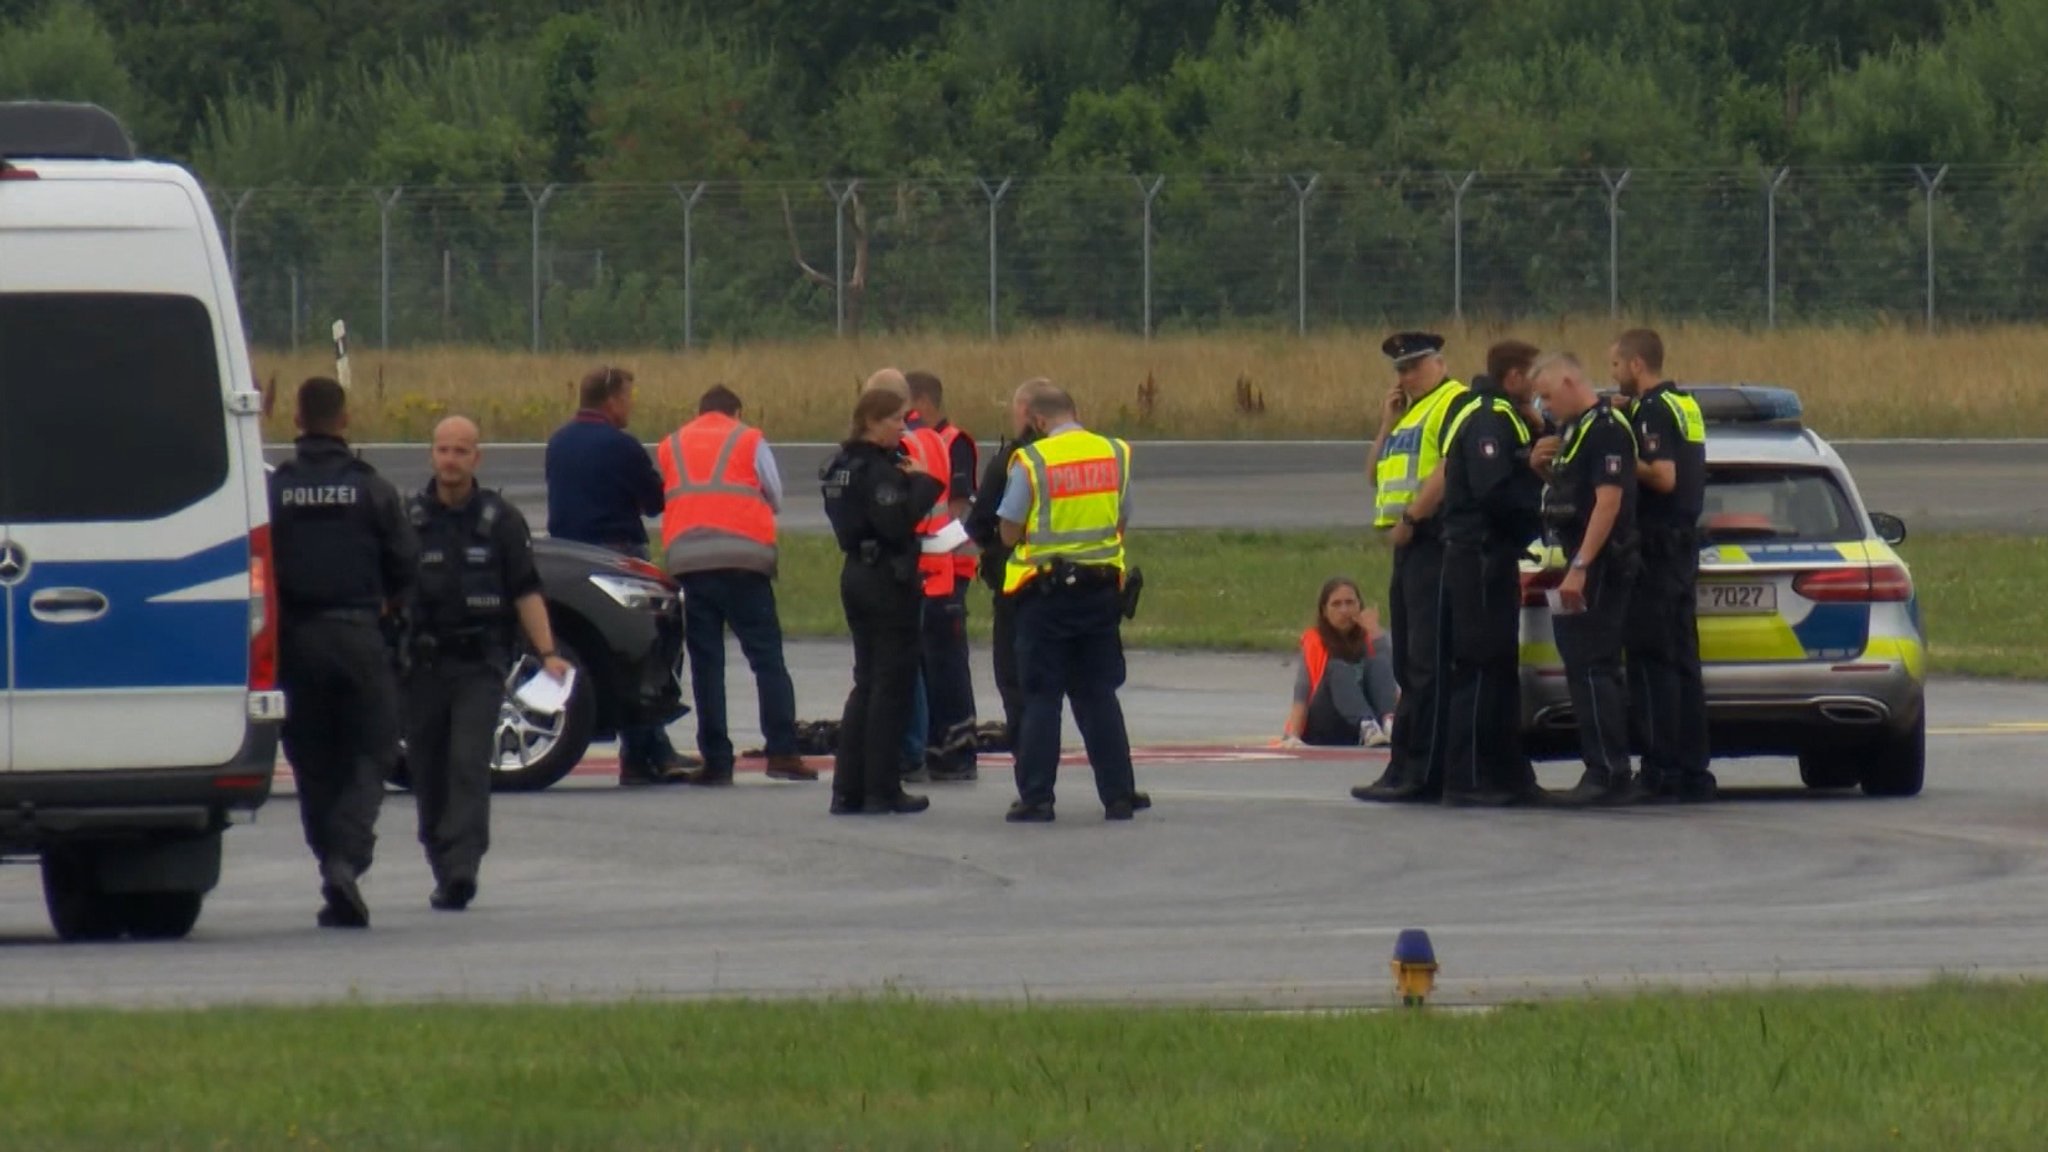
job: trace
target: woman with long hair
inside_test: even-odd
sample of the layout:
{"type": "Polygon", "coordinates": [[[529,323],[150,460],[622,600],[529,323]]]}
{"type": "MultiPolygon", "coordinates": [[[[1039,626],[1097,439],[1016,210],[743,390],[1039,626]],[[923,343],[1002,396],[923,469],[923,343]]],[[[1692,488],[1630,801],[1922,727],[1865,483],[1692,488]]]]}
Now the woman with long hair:
{"type": "Polygon", "coordinates": [[[1301,635],[1301,660],[1282,742],[1321,746],[1382,746],[1388,744],[1397,695],[1390,658],[1375,608],[1365,605],[1357,583],[1341,575],[1326,581],[1319,594],[1314,624],[1301,635]]]}
{"type": "Polygon", "coordinates": [[[864,392],[855,406],[848,437],[821,474],[826,511],[844,556],[840,584],[841,599],[854,649],[853,685],[842,714],[830,812],[838,815],[915,813],[930,806],[927,798],[904,792],[901,782],[900,750],[911,715],[921,648],[919,626],[923,595],[918,569],[917,523],[942,492],[941,483],[901,449],[908,403],[904,395],[884,388],[864,392]]]}

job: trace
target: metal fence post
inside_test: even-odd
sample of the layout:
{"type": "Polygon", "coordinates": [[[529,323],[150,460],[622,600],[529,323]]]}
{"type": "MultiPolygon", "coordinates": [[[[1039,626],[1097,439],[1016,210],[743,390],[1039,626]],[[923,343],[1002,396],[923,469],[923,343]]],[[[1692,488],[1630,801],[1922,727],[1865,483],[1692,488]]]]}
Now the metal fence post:
{"type": "Polygon", "coordinates": [[[1308,208],[1308,200],[1319,182],[1319,174],[1311,174],[1305,185],[1291,174],[1286,178],[1295,193],[1297,201],[1297,266],[1298,272],[1297,293],[1298,315],[1298,335],[1305,335],[1307,310],[1307,272],[1306,215],[1308,208]]]}
{"type": "Polygon", "coordinates": [[[402,186],[396,186],[388,197],[376,192],[372,193],[380,208],[380,249],[379,253],[380,269],[380,351],[389,349],[391,288],[390,257],[390,211],[404,191],[402,186]]]}
{"type": "Polygon", "coordinates": [[[845,207],[858,188],[860,181],[856,179],[847,181],[842,188],[829,180],[824,183],[826,189],[835,202],[835,271],[834,275],[836,320],[836,335],[845,336],[845,301],[844,239],[845,207]]]}
{"type": "Polygon", "coordinates": [[[299,348],[299,325],[301,313],[301,285],[300,270],[296,264],[289,269],[289,300],[291,312],[290,321],[290,340],[291,350],[296,354],[299,348]]]}
{"type": "Polygon", "coordinates": [[[1608,191],[1610,233],[1609,262],[1610,319],[1618,319],[1618,240],[1619,198],[1629,179],[1632,169],[1623,169],[1618,179],[1611,178],[1604,167],[1599,173],[1608,191]]]}
{"type": "Polygon", "coordinates": [[[686,195],[679,185],[671,185],[672,190],[683,203],[683,264],[684,346],[687,350],[693,346],[693,266],[694,262],[693,241],[693,223],[694,209],[704,193],[706,186],[705,182],[699,182],[686,195]]]}
{"type": "Polygon", "coordinates": [[[235,287],[239,290],[241,266],[239,258],[239,222],[242,211],[253,195],[255,188],[243,190],[233,204],[230,212],[229,245],[229,256],[231,279],[235,287]]]}
{"type": "Polygon", "coordinates": [[[1143,335],[1148,341],[1152,332],[1152,211],[1154,202],[1163,183],[1164,175],[1153,177],[1149,187],[1143,177],[1133,177],[1143,196],[1143,231],[1142,242],[1143,262],[1142,277],[1143,299],[1143,335]]]}
{"type": "Polygon", "coordinates": [[[1777,236],[1776,203],[1777,192],[1791,173],[1790,167],[1781,167],[1766,180],[1767,234],[1767,328],[1774,331],[1776,319],[1776,242],[1777,236]]]}
{"type": "Polygon", "coordinates": [[[1478,171],[1468,171],[1462,179],[1454,182],[1447,174],[1445,181],[1451,190],[1453,198],[1453,306],[1454,317],[1459,323],[1463,321],[1462,298],[1463,260],[1462,225],[1462,203],[1467,192],[1476,179],[1478,171]]]}
{"type": "Polygon", "coordinates": [[[1922,166],[1915,164],[1914,171],[1925,191],[1925,285],[1926,331],[1931,334],[1935,325],[1935,276],[1936,268],[1934,210],[1936,192],[1949,170],[1949,165],[1942,165],[1930,179],[1922,166]]]}
{"type": "Polygon", "coordinates": [[[529,186],[522,184],[521,188],[531,204],[531,253],[530,306],[532,351],[539,353],[542,345],[541,239],[543,210],[557,189],[557,185],[549,183],[536,198],[529,186]]]}
{"type": "Polygon", "coordinates": [[[998,206],[1012,185],[1014,178],[1006,177],[994,188],[984,179],[977,177],[976,182],[987,198],[988,204],[988,305],[989,333],[992,340],[998,337],[998,206]]]}
{"type": "Polygon", "coordinates": [[[444,247],[442,263],[443,331],[444,339],[448,335],[452,319],[452,250],[444,247]]]}

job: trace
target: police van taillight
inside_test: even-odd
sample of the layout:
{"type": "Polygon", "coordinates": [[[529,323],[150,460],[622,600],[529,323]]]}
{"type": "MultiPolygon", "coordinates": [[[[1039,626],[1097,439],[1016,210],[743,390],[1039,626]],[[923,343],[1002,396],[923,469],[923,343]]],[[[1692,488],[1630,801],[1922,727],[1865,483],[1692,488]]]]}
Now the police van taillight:
{"type": "Polygon", "coordinates": [[[271,692],[277,689],[277,597],[271,546],[271,528],[266,524],[252,529],[249,537],[250,555],[250,648],[248,687],[251,692],[271,692]]]}
{"type": "Polygon", "coordinates": [[[9,163],[4,160],[0,160],[0,181],[26,181],[39,179],[39,175],[35,170],[20,167],[9,163]]]}

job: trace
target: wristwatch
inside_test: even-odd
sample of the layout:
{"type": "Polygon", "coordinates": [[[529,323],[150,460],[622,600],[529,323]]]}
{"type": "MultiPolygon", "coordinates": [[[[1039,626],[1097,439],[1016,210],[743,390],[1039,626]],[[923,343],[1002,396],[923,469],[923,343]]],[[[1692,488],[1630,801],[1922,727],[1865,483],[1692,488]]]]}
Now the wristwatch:
{"type": "Polygon", "coordinates": [[[1400,515],[1400,522],[1411,527],[1419,527],[1419,523],[1409,512],[1405,511],[1400,515]]]}
{"type": "Polygon", "coordinates": [[[1585,559],[1578,557],[1574,557],[1570,563],[1570,569],[1582,571],[1589,566],[1585,559]]]}

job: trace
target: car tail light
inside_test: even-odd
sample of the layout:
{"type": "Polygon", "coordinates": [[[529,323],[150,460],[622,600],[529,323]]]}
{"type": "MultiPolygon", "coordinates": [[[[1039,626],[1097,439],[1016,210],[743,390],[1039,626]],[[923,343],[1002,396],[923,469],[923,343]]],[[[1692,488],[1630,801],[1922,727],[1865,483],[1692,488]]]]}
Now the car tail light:
{"type": "Polygon", "coordinates": [[[1523,572],[1520,577],[1521,591],[1521,603],[1524,608],[1543,607],[1547,603],[1545,593],[1561,584],[1565,574],[1564,569],[1545,569],[1532,572],[1523,572]]]}
{"type": "Polygon", "coordinates": [[[1898,565],[1875,565],[1867,567],[1821,569],[1801,573],[1794,578],[1792,589],[1804,598],[1818,603],[1840,603],[1901,602],[1912,598],[1912,585],[1907,572],[1898,565]]]}
{"type": "Polygon", "coordinates": [[[662,569],[648,561],[631,557],[624,557],[621,561],[626,570],[641,578],[663,583],[667,583],[671,580],[662,569]]]}
{"type": "Polygon", "coordinates": [[[36,171],[0,162],[0,181],[19,180],[36,180],[40,177],[36,171]]]}
{"type": "Polygon", "coordinates": [[[249,536],[250,558],[250,652],[248,686],[251,692],[269,692],[277,689],[277,593],[271,547],[271,527],[266,524],[253,528],[249,536]]]}

